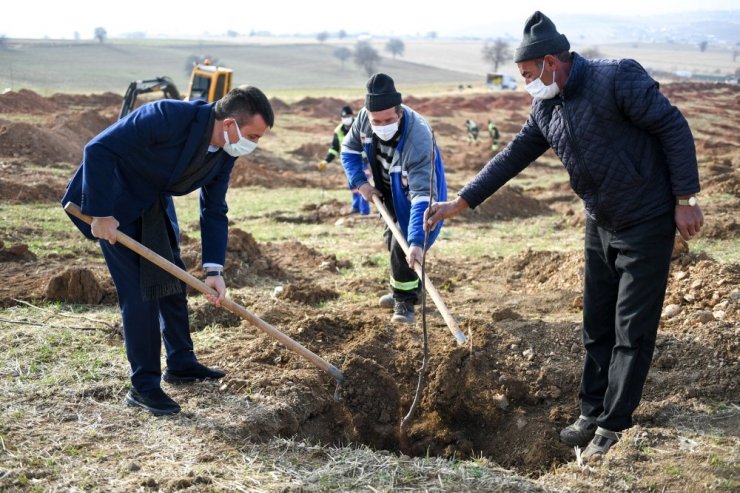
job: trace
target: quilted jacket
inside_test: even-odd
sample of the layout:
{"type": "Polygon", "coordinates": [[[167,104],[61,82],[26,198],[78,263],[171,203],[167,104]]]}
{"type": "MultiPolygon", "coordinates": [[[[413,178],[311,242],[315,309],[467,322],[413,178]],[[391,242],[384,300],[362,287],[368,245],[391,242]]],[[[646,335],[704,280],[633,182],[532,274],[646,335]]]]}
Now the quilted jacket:
{"type": "Polygon", "coordinates": [[[635,60],[587,60],[573,52],[570,73],[561,94],[552,99],[534,99],[528,120],[506,149],[495,156],[459,194],[473,209],[551,147],[570,175],[570,185],[583,202],[588,215],[602,227],[614,231],[628,227],[674,210],[676,196],[694,194],[700,190],[694,141],[687,122],[681,113],[660,92],[657,84],[635,60]]]}

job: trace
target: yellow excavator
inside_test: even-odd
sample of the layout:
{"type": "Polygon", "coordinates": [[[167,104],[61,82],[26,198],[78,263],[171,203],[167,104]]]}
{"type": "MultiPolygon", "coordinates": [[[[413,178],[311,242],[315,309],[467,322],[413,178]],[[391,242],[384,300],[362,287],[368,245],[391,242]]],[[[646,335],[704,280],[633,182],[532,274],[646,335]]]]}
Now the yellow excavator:
{"type": "Polygon", "coordinates": [[[183,98],[170,77],[163,76],[145,80],[137,80],[130,83],[123,100],[119,114],[119,119],[123,118],[133,110],[138,96],[145,93],[162,92],[165,98],[172,99],[183,99],[187,101],[196,100],[203,100],[209,102],[217,101],[230,91],[232,84],[232,69],[213,65],[207,60],[203,63],[193,65],[187,92],[183,98]]]}

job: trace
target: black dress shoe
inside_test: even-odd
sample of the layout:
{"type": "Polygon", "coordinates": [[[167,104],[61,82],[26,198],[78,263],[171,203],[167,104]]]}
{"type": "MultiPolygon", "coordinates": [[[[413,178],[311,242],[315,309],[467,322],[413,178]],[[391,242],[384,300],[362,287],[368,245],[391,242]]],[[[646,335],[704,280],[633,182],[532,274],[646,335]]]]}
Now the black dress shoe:
{"type": "Polygon", "coordinates": [[[156,416],[171,415],[179,413],[181,409],[179,405],[167,395],[164,391],[159,388],[149,391],[140,392],[132,388],[126,396],[126,403],[130,406],[142,407],[156,416]]]}
{"type": "Polygon", "coordinates": [[[196,364],[188,369],[175,371],[175,370],[166,369],[163,378],[164,381],[171,384],[185,384],[211,379],[216,380],[225,376],[225,372],[216,369],[212,369],[205,366],[198,362],[196,364]]]}

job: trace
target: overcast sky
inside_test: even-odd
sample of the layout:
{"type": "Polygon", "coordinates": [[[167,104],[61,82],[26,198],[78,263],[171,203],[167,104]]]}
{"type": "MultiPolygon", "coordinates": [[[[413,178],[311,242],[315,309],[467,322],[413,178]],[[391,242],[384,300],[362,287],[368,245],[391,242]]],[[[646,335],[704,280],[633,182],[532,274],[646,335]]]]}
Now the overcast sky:
{"type": "Polygon", "coordinates": [[[7,37],[52,38],[74,39],[76,31],[82,39],[92,38],[95,27],[104,27],[110,37],[117,37],[125,33],[144,32],[148,37],[221,35],[230,30],[245,34],[251,31],[268,31],[274,34],[309,34],[324,31],[335,32],[342,29],[349,33],[366,32],[378,35],[415,35],[433,31],[442,36],[465,34],[467,26],[484,26],[488,18],[492,22],[511,22],[522,27],[527,16],[539,9],[556,22],[559,16],[578,14],[599,14],[625,16],[639,16],[713,10],[739,10],[739,0],[621,0],[609,2],[597,2],[593,0],[558,0],[554,2],[531,2],[492,0],[433,1],[427,0],[222,0],[210,1],[174,0],[134,1],[108,0],[10,0],[5,2],[0,20],[0,34],[7,37]]]}

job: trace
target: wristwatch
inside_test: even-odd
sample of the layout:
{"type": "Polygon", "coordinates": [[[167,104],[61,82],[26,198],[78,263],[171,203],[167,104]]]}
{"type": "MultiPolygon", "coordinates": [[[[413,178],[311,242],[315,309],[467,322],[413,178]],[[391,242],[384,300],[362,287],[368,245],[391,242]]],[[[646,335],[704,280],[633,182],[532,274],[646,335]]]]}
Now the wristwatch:
{"type": "Polygon", "coordinates": [[[683,206],[695,206],[698,204],[697,200],[695,196],[692,196],[686,199],[677,199],[677,204],[683,206]]]}

